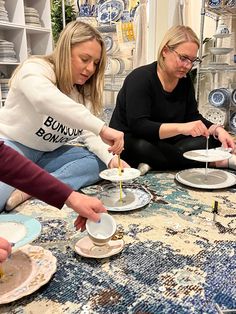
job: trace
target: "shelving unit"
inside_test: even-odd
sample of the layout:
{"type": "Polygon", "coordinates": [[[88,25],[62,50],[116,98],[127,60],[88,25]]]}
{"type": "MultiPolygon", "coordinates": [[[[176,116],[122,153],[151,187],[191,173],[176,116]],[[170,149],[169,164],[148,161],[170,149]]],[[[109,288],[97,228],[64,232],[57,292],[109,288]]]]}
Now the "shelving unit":
{"type": "MultiPolygon", "coordinates": [[[[5,0],[5,8],[7,12],[9,21],[0,20],[0,40],[4,40],[13,43],[16,56],[16,62],[10,62],[0,61],[0,78],[5,80],[9,79],[16,66],[28,58],[29,55],[39,55],[51,53],[53,45],[51,29],[51,17],[50,0],[5,0]],[[41,26],[33,23],[30,24],[26,23],[25,12],[25,7],[28,7],[37,10],[39,17],[41,26]]],[[[4,103],[5,99],[3,98],[0,93],[0,108],[4,103]]],[[[0,84],[1,86],[1,79],[0,84]]]]}
{"type": "Polygon", "coordinates": [[[235,34],[235,27],[236,7],[231,7],[227,5],[227,1],[223,0],[221,2],[215,9],[209,5],[210,1],[206,0],[202,0],[200,34],[200,42],[199,57],[202,58],[205,54],[205,57],[202,64],[198,66],[197,72],[196,95],[201,113],[208,119],[215,123],[219,123],[224,121],[225,127],[230,131],[232,131],[230,127],[231,111],[236,111],[236,106],[232,102],[227,106],[217,107],[210,104],[208,98],[212,90],[225,89],[231,92],[236,88],[236,64],[232,57],[235,55],[235,48],[236,43],[235,34]],[[213,47],[228,47],[234,48],[233,52],[223,55],[218,55],[210,53],[211,50],[203,51],[205,17],[212,18],[215,22],[215,29],[216,31],[221,21],[227,24],[230,30],[230,36],[223,36],[220,38],[213,34],[211,41],[213,47]]]}

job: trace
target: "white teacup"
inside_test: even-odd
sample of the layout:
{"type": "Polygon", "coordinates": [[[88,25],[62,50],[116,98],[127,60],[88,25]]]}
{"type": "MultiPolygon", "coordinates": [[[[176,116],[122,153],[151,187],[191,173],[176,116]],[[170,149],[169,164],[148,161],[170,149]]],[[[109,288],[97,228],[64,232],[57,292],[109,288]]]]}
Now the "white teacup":
{"type": "Polygon", "coordinates": [[[218,25],[216,32],[216,34],[219,34],[217,35],[222,34],[222,35],[225,34],[229,34],[229,29],[227,25],[223,23],[222,23],[218,25]]]}
{"type": "Polygon", "coordinates": [[[90,220],[87,220],[86,224],[86,228],[89,236],[92,241],[95,245],[102,246],[107,244],[115,233],[116,231],[117,225],[113,217],[110,215],[106,213],[101,213],[100,216],[100,221],[98,222],[94,222],[90,220]]]}

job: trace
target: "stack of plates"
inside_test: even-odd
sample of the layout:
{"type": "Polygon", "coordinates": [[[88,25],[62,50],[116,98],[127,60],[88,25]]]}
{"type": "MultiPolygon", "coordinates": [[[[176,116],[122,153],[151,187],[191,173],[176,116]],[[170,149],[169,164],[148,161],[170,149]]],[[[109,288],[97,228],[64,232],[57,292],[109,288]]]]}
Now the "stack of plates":
{"type": "Polygon", "coordinates": [[[5,8],[5,2],[4,0],[0,0],[0,19],[1,21],[5,21],[9,22],[8,13],[5,8]]]}
{"type": "Polygon", "coordinates": [[[25,22],[27,25],[31,25],[36,27],[40,27],[42,26],[40,20],[38,11],[34,8],[30,7],[25,7],[24,11],[25,13],[25,22]]]}
{"type": "Polygon", "coordinates": [[[1,87],[1,91],[2,97],[0,98],[5,99],[7,98],[7,95],[9,91],[8,81],[10,80],[6,79],[1,79],[0,81],[1,87]]]}
{"type": "Polygon", "coordinates": [[[15,43],[4,40],[0,40],[0,62],[17,62],[18,60],[16,58],[16,53],[14,49],[14,44],[15,43]]]}

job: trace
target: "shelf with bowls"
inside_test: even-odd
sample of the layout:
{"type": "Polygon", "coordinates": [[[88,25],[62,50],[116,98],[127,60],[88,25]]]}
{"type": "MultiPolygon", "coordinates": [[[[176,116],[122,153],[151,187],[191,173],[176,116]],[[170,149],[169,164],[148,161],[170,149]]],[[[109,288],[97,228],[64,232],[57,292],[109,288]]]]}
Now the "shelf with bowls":
{"type": "Polygon", "coordinates": [[[236,65],[234,56],[235,52],[235,30],[236,4],[236,0],[202,0],[200,34],[200,41],[199,58],[203,57],[203,40],[205,20],[207,18],[213,19],[215,22],[215,32],[209,42],[213,44],[205,53],[208,58],[204,58],[202,63],[198,68],[196,92],[199,104],[199,109],[204,117],[213,123],[223,125],[230,131],[234,133],[236,132],[236,106],[233,105],[231,96],[232,92],[236,86],[235,77],[236,69],[236,65]]]}
{"type": "MultiPolygon", "coordinates": [[[[52,50],[53,43],[52,41],[50,0],[4,0],[6,1],[0,0],[0,68],[1,78],[9,79],[16,66],[25,60],[30,55],[38,55],[49,54],[52,50]]],[[[1,97],[0,102],[2,105],[3,101],[1,97]]]]}

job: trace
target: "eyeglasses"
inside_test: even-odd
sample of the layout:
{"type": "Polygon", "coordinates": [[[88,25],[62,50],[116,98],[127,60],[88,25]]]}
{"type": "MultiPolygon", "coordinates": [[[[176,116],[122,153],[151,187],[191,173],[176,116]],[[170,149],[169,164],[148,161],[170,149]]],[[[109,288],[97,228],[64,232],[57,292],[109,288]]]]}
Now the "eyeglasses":
{"type": "Polygon", "coordinates": [[[168,48],[172,51],[176,53],[180,61],[186,65],[191,64],[192,67],[197,65],[201,63],[203,61],[199,58],[198,57],[193,60],[192,60],[188,57],[184,55],[178,53],[176,50],[170,48],[168,48]]]}

